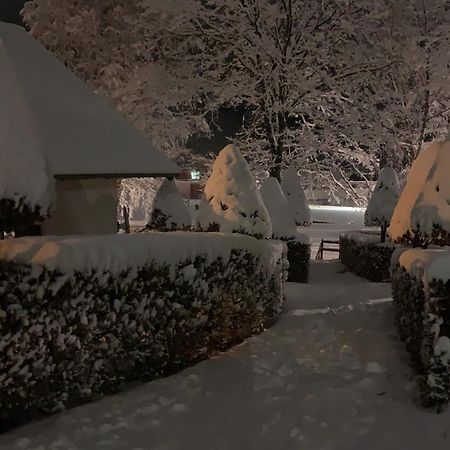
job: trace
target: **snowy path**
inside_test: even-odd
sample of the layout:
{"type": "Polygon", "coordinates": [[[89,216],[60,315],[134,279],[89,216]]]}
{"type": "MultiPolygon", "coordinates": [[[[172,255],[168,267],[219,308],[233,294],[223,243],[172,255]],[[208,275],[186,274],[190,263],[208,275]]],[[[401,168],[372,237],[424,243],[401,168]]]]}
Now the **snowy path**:
{"type": "Polygon", "coordinates": [[[414,386],[401,344],[397,340],[391,317],[389,285],[368,283],[347,273],[339,273],[341,268],[337,261],[313,263],[311,284],[305,285],[288,284],[287,311],[275,327],[221,356],[202,363],[179,374],[21,428],[0,437],[0,449],[43,449],[190,450],[287,450],[291,449],[308,450],[423,450],[427,448],[442,450],[450,448],[450,414],[435,415],[420,410],[411,402],[414,386]]]}

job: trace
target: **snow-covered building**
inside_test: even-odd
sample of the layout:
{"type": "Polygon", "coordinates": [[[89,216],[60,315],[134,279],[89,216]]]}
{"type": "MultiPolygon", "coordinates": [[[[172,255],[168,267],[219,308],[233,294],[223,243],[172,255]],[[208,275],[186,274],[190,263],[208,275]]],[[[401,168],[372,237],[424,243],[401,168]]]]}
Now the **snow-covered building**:
{"type": "Polygon", "coordinates": [[[21,27],[0,22],[0,45],[4,51],[0,52],[1,58],[7,58],[15,76],[15,84],[20,86],[25,100],[30,108],[41,148],[49,168],[55,179],[56,199],[51,217],[42,226],[42,233],[59,235],[76,234],[100,234],[116,232],[118,195],[118,180],[131,177],[173,177],[179,173],[179,168],[161,153],[146,139],[91,89],[21,27]]]}

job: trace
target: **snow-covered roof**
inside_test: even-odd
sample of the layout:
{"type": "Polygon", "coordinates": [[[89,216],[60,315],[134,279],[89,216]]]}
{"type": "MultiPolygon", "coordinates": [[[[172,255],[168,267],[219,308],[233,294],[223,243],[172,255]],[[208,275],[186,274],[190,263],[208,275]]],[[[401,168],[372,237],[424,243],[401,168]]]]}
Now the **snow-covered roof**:
{"type": "Polygon", "coordinates": [[[41,143],[37,136],[36,128],[31,111],[16,80],[13,70],[5,53],[0,40],[0,180],[0,199],[12,201],[16,208],[22,209],[26,207],[33,211],[36,207],[40,208],[40,215],[45,218],[50,207],[54,186],[52,177],[49,173],[47,165],[42,153],[41,143]]]}
{"type": "Polygon", "coordinates": [[[0,55],[8,57],[18,82],[32,111],[45,156],[50,167],[55,176],[97,177],[108,177],[171,176],[179,173],[179,168],[164,155],[155,149],[150,141],[146,139],[80,79],[69,70],[29,34],[21,27],[0,22],[0,44],[6,49],[0,55]]]}

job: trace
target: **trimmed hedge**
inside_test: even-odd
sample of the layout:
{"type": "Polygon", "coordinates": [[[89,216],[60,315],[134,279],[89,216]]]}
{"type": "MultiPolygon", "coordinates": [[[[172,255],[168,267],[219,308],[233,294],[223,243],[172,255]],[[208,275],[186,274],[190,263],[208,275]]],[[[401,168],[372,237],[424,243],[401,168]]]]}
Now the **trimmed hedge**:
{"type": "Polygon", "coordinates": [[[396,324],[401,338],[404,342],[411,359],[411,365],[419,376],[420,398],[421,405],[428,408],[435,408],[439,413],[450,400],[450,360],[446,346],[450,337],[450,282],[445,283],[441,281],[431,280],[426,290],[422,281],[409,274],[403,267],[397,266],[393,271],[392,287],[396,324]]]}
{"type": "Polygon", "coordinates": [[[448,231],[444,230],[441,226],[434,224],[432,233],[429,235],[420,231],[420,229],[416,230],[409,230],[402,236],[395,241],[398,243],[404,245],[409,245],[413,247],[419,247],[426,248],[430,245],[443,246],[450,246],[450,235],[448,231]]]}
{"type": "Polygon", "coordinates": [[[306,244],[295,240],[287,240],[287,258],[289,262],[288,277],[287,282],[307,283],[309,278],[309,269],[311,249],[310,244],[306,244]]]}
{"type": "Polygon", "coordinates": [[[95,399],[102,395],[120,390],[126,381],[147,380],[172,373],[233,345],[273,324],[280,314],[283,305],[282,282],[283,262],[279,256],[270,273],[259,257],[248,250],[235,248],[230,251],[229,258],[208,260],[201,256],[172,265],[151,263],[139,268],[124,269],[117,275],[104,271],[63,273],[55,269],[9,261],[0,263],[0,402],[0,431],[4,431],[23,422],[95,399]]]}
{"type": "Polygon", "coordinates": [[[361,277],[373,282],[387,282],[391,278],[390,274],[391,260],[395,247],[390,245],[381,244],[377,242],[352,239],[351,233],[341,233],[339,240],[340,258],[342,262],[347,268],[351,272],[361,277]]]}

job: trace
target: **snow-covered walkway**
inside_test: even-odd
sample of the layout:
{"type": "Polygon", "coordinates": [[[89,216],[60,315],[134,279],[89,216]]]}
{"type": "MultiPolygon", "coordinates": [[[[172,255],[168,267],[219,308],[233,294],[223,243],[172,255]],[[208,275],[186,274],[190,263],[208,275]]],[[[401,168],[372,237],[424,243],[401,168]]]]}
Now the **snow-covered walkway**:
{"type": "Polygon", "coordinates": [[[289,284],[287,288],[287,311],[273,328],[221,356],[204,362],[181,373],[23,427],[0,437],[0,449],[43,449],[192,450],[286,450],[291,449],[394,450],[448,450],[450,446],[450,413],[436,415],[419,410],[413,403],[414,385],[402,346],[397,339],[392,320],[389,285],[368,283],[348,273],[343,273],[338,261],[313,263],[310,285],[289,284]]]}

